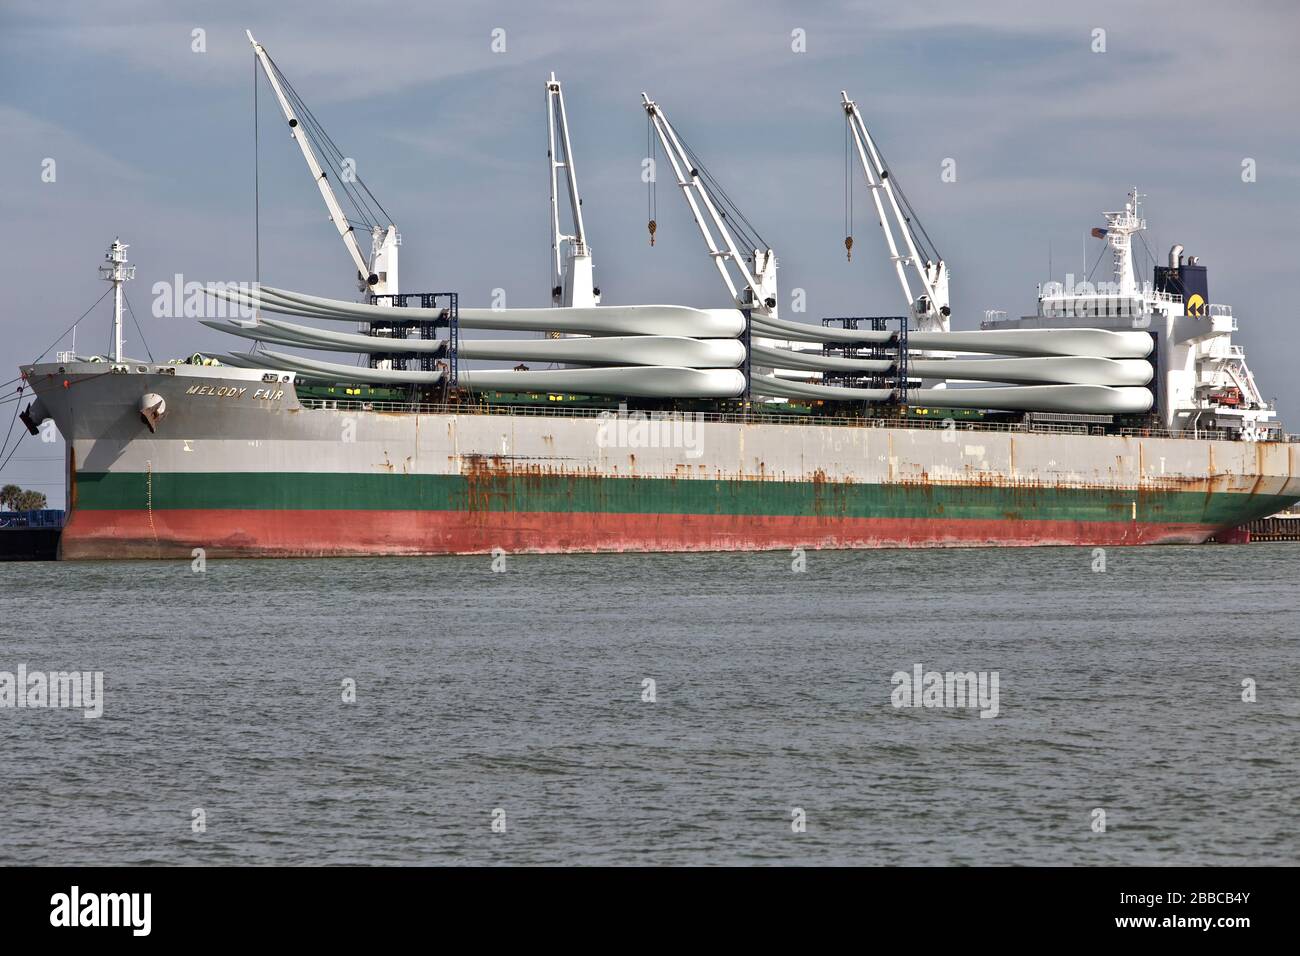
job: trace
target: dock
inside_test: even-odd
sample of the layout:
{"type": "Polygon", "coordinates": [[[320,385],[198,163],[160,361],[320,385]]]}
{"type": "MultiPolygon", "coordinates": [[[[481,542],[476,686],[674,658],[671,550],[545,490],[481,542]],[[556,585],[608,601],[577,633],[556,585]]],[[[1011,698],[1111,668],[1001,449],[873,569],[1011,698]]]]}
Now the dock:
{"type": "Polygon", "coordinates": [[[1243,527],[1251,542],[1296,541],[1300,541],[1300,512],[1288,511],[1250,522],[1243,527]]]}
{"type": "Polygon", "coordinates": [[[60,540],[64,522],[65,512],[56,508],[19,512],[0,512],[0,561],[36,561],[57,560],[60,540]]]}

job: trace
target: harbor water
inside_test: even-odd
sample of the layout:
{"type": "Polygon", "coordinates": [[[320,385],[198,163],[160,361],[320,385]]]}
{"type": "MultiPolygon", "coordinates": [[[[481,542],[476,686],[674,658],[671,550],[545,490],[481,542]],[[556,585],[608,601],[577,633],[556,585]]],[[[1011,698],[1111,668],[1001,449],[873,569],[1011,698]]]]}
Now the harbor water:
{"type": "Polygon", "coordinates": [[[5,765],[0,864],[41,864],[1294,864],[1300,855],[1300,608],[1292,584],[1300,543],[1237,546],[924,550],[732,554],[484,556],[405,559],[0,564],[0,671],[102,673],[102,714],[52,703],[0,707],[0,751],[5,765]],[[996,677],[997,706],[899,706],[899,680],[920,670],[996,677]]]}

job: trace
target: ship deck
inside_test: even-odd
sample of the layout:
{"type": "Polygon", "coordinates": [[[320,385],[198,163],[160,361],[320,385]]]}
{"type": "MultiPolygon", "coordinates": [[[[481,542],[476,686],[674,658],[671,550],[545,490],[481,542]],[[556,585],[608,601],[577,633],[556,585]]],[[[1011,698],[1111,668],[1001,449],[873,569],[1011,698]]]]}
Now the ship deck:
{"type": "MultiPolygon", "coordinates": [[[[557,418],[598,418],[615,414],[639,414],[658,419],[713,423],[826,426],[861,428],[953,429],[959,431],[1087,435],[1179,439],[1201,441],[1239,441],[1231,430],[1207,428],[1174,431],[1159,427],[1112,425],[1094,422],[1043,421],[1039,420],[985,421],[949,417],[946,413],[952,410],[938,408],[912,409],[913,413],[930,413],[931,418],[915,415],[839,415],[812,410],[804,412],[659,410],[635,408],[598,408],[575,405],[445,403],[374,401],[341,399],[299,398],[299,404],[305,409],[424,415],[485,415],[557,418]]],[[[1300,435],[1280,434],[1269,441],[1300,442],[1300,435]]]]}

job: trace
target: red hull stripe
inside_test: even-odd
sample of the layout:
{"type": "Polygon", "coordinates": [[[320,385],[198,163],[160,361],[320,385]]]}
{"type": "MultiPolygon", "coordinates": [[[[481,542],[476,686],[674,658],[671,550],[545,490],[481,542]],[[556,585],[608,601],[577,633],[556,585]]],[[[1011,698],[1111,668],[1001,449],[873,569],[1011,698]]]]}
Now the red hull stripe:
{"type": "Polygon", "coordinates": [[[62,538],[64,558],[189,557],[193,548],[203,548],[208,556],[300,556],[483,553],[499,548],[509,553],[616,551],[704,551],[842,548],[1073,545],[1125,545],[1203,542],[1214,530],[1213,526],[1194,524],[1058,520],[918,518],[868,518],[768,515],[625,514],[550,512],[495,512],[187,509],[161,511],[105,510],[73,512],[62,538]]]}

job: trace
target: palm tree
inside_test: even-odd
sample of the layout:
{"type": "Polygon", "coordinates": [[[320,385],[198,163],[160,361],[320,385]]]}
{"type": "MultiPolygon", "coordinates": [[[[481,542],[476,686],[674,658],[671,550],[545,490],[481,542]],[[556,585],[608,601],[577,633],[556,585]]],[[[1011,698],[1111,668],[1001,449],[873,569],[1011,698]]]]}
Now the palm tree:
{"type": "Polygon", "coordinates": [[[46,494],[31,490],[24,490],[19,493],[14,502],[14,509],[18,511],[28,511],[45,509],[47,502],[46,494]]]}
{"type": "Polygon", "coordinates": [[[17,497],[21,494],[21,490],[19,486],[12,484],[8,484],[0,488],[0,510],[4,510],[7,505],[16,509],[16,503],[17,497]]]}

